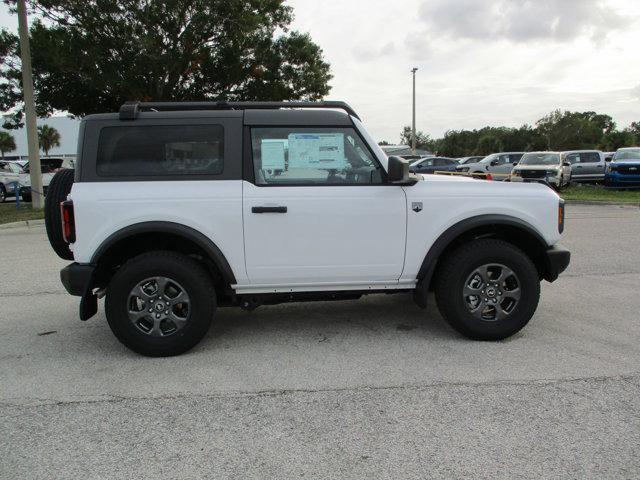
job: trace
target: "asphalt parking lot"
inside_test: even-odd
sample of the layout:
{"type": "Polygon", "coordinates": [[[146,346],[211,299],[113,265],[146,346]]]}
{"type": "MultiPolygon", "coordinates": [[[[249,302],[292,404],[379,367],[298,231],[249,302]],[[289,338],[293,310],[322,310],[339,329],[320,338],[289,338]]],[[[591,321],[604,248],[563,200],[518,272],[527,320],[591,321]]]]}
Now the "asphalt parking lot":
{"type": "Polygon", "coordinates": [[[0,318],[0,478],[426,478],[639,478],[640,470],[640,211],[637,207],[569,205],[563,244],[573,252],[572,266],[555,284],[544,283],[540,306],[530,325],[515,337],[499,343],[471,342],[460,337],[443,322],[432,302],[426,312],[415,307],[409,295],[373,296],[357,301],[262,307],[250,313],[234,309],[219,310],[217,323],[194,351],[177,358],[153,359],[137,356],[120,345],[110,332],[102,313],[84,324],[77,319],[78,300],[64,293],[57,274],[63,264],[50,250],[42,227],[0,230],[0,318]]]}

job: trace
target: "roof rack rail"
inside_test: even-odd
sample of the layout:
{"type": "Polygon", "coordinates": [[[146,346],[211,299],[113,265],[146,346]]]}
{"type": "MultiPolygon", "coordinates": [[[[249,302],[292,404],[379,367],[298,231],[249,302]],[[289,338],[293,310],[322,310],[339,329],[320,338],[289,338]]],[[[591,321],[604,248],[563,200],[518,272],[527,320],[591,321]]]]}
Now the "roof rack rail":
{"type": "Polygon", "coordinates": [[[341,101],[321,101],[317,102],[307,101],[283,101],[279,102],[261,101],[246,101],[238,102],[216,101],[190,102],[145,102],[131,101],[123,104],[120,108],[119,114],[120,120],[135,120],[141,111],[182,111],[205,110],[233,110],[256,109],[307,108],[339,109],[343,110],[348,114],[360,120],[353,108],[346,103],[341,101]]]}

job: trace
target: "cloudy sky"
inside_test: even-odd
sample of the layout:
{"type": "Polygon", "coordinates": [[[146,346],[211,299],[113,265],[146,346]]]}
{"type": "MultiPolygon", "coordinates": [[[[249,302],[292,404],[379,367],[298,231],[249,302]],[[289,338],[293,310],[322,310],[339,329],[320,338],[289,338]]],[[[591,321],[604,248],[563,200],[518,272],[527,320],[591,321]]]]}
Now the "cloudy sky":
{"type": "MultiPolygon", "coordinates": [[[[640,118],[640,0],[395,0],[286,0],[295,10],[294,29],[310,32],[314,40],[322,47],[333,72],[331,99],[345,100],[354,106],[376,138],[397,141],[402,126],[411,122],[411,67],[417,67],[417,127],[433,136],[441,136],[447,129],[478,128],[487,125],[517,126],[533,122],[555,108],[584,111],[593,110],[612,115],[620,127],[640,118]]],[[[16,18],[9,16],[4,5],[0,4],[0,25],[15,29],[16,18]]]]}
{"type": "Polygon", "coordinates": [[[321,45],[333,71],[331,99],[345,99],[354,106],[376,138],[397,141],[402,125],[411,122],[411,67],[417,66],[417,127],[435,137],[449,129],[478,128],[487,125],[517,126],[533,122],[555,108],[610,113],[621,127],[640,119],[640,0],[406,0],[390,2],[386,0],[288,0],[295,9],[295,28],[310,32],[315,41],[321,45]]]}

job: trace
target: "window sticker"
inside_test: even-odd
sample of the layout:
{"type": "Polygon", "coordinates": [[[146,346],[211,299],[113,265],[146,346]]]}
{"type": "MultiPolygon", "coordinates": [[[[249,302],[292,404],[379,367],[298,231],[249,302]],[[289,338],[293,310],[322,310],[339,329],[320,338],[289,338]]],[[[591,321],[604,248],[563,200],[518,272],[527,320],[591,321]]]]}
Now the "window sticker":
{"type": "Polygon", "coordinates": [[[282,140],[278,140],[262,139],[261,146],[262,170],[285,170],[285,142],[282,140]]]}
{"type": "Polygon", "coordinates": [[[344,133],[313,134],[292,133],[288,136],[289,150],[289,169],[334,169],[339,170],[344,169],[347,165],[344,148],[344,133]]]}

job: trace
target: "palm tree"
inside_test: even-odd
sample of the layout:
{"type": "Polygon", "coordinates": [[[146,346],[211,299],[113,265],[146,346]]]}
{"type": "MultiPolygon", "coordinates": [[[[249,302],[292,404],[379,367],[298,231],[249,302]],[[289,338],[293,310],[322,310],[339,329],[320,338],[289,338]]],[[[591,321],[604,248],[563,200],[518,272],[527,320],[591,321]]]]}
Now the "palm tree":
{"type": "Polygon", "coordinates": [[[38,127],[39,146],[43,151],[46,157],[48,156],[50,149],[56,147],[60,146],[60,133],[53,127],[47,125],[43,125],[38,127]]]}
{"type": "Polygon", "coordinates": [[[10,152],[15,150],[16,146],[14,138],[11,134],[0,130],[0,153],[3,160],[4,158],[5,152],[10,152]]]}

